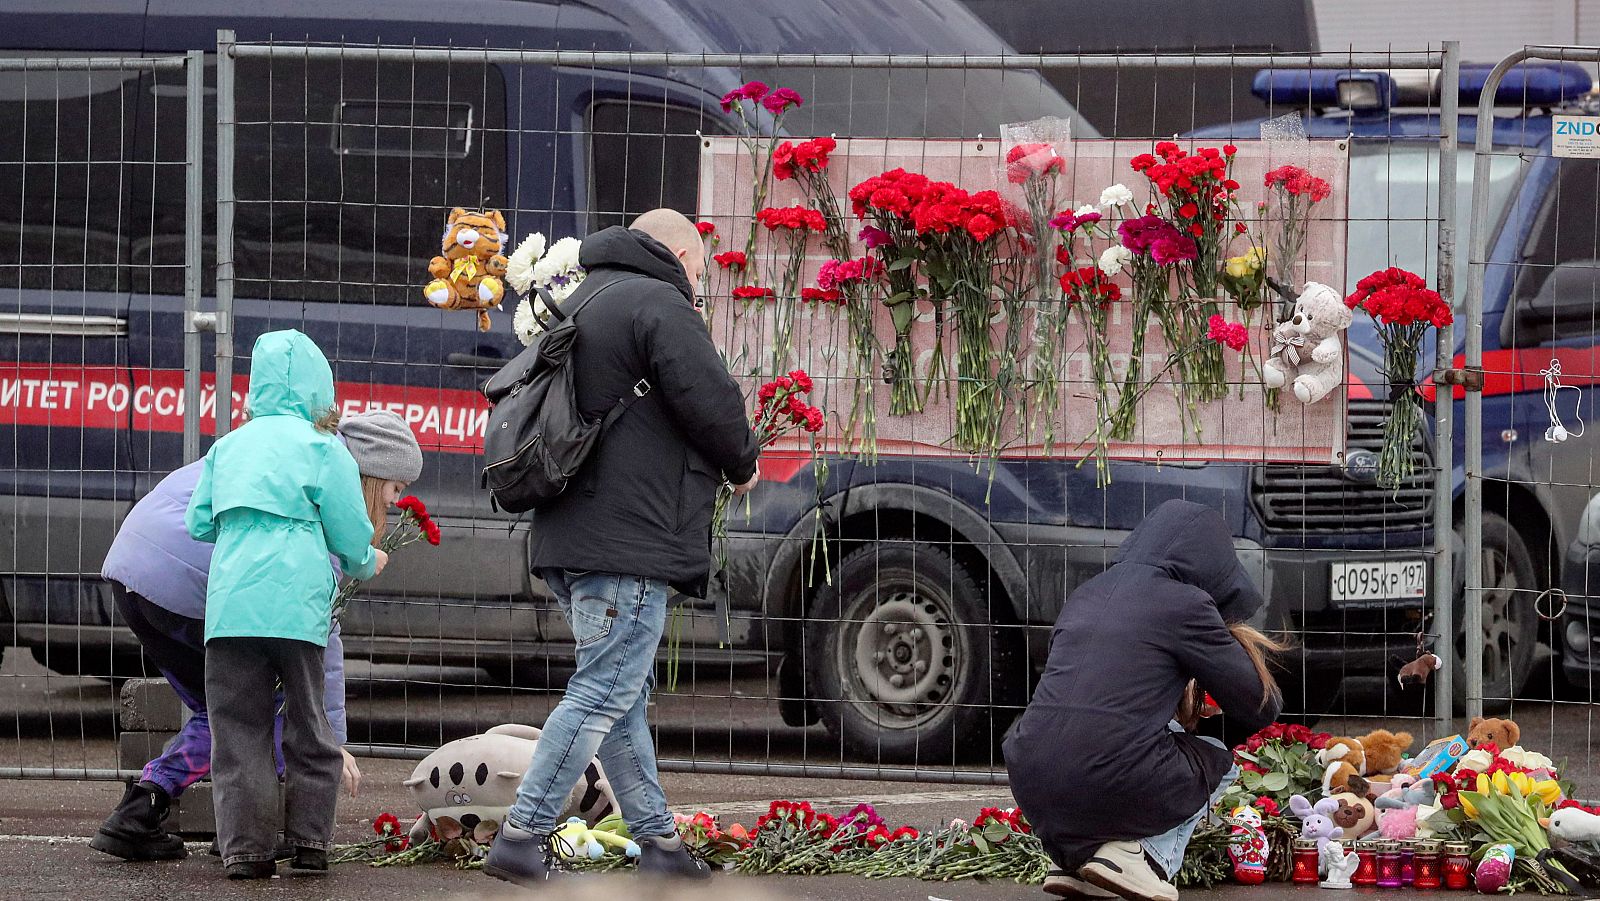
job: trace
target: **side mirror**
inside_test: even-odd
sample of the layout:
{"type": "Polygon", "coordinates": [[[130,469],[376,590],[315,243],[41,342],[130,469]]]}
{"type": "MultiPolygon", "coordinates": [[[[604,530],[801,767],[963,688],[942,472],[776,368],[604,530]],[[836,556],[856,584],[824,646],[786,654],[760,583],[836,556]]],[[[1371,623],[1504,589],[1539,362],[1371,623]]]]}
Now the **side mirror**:
{"type": "MultiPolygon", "coordinates": [[[[1550,269],[1537,293],[1528,301],[1519,305],[1515,320],[1515,344],[1523,346],[1551,343],[1561,337],[1589,335],[1600,331],[1600,260],[1590,259],[1559,264],[1550,269]]],[[[1514,342],[1506,340],[1508,346],[1514,342]]]]}

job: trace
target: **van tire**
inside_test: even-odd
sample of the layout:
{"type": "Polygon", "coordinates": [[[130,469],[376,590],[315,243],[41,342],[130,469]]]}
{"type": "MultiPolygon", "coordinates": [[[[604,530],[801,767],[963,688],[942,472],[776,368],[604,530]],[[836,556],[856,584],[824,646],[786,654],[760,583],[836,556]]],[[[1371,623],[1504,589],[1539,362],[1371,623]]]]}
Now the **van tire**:
{"type": "Polygon", "coordinates": [[[861,761],[948,765],[960,759],[994,763],[999,740],[1026,697],[1028,671],[1022,660],[1020,628],[995,628],[988,597],[968,569],[945,550],[932,544],[890,540],[870,543],[846,555],[834,572],[833,586],[821,586],[801,626],[805,697],[813,702],[831,736],[861,761]]]}
{"type": "MultiPolygon", "coordinates": [[[[1504,713],[1518,690],[1526,683],[1536,664],[1540,620],[1532,602],[1541,584],[1525,540],[1504,517],[1486,510],[1482,515],[1484,656],[1483,706],[1486,713],[1504,713]]],[[[1465,668],[1465,616],[1457,612],[1457,633],[1453,646],[1458,675],[1452,684],[1456,710],[1464,712],[1467,699],[1465,668]]],[[[1458,586],[1462,584],[1464,568],[1457,567],[1458,586]]],[[[1464,601],[1457,610],[1465,611],[1464,601]]]]}

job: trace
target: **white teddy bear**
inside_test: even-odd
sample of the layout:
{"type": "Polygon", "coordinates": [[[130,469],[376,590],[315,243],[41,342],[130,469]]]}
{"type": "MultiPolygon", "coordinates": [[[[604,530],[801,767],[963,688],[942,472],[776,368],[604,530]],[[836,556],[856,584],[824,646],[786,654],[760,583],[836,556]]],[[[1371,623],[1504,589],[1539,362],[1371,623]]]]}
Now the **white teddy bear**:
{"type": "Polygon", "coordinates": [[[1282,388],[1290,384],[1297,399],[1303,404],[1313,404],[1323,399],[1342,382],[1344,350],[1339,334],[1351,325],[1354,316],[1337,291],[1323,284],[1308,282],[1296,302],[1293,315],[1274,329],[1272,354],[1263,366],[1263,382],[1267,388],[1282,388]]]}

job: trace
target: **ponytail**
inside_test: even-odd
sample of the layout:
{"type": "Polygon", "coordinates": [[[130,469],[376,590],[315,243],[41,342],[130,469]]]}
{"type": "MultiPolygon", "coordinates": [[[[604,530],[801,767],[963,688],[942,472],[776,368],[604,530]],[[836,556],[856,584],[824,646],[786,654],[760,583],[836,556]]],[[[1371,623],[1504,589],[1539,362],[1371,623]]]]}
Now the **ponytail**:
{"type": "Polygon", "coordinates": [[[1268,636],[1250,626],[1243,623],[1232,623],[1228,627],[1233,637],[1241,646],[1250,660],[1263,687],[1261,707],[1265,708],[1279,689],[1270,667],[1269,655],[1285,653],[1290,647],[1288,643],[1268,636]]]}

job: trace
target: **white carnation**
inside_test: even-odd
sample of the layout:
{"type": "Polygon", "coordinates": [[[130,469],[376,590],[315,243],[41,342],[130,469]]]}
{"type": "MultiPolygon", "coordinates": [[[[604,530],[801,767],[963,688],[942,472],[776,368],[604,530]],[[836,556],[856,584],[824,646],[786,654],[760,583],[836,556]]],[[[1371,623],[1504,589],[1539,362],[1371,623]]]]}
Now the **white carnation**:
{"type": "Polygon", "coordinates": [[[519,294],[526,294],[530,289],[533,278],[533,269],[536,261],[545,254],[546,244],[544,236],[537,232],[528,235],[509,256],[505,281],[519,294]]]}
{"type": "Polygon", "coordinates": [[[543,328],[534,315],[532,307],[528,298],[524,298],[519,303],[514,313],[513,322],[514,333],[524,346],[530,346],[543,328]]]}
{"type": "Polygon", "coordinates": [[[1132,202],[1133,196],[1132,191],[1120,182],[1107,188],[1102,193],[1098,205],[1103,209],[1110,209],[1124,206],[1132,202]]]}
{"type": "Polygon", "coordinates": [[[1115,276],[1121,273],[1126,265],[1132,260],[1133,254],[1129,249],[1120,245],[1114,245],[1107,249],[1100,257],[1098,261],[1098,266],[1101,272],[1108,276],[1115,276]]]}
{"type": "Polygon", "coordinates": [[[555,242],[534,266],[532,273],[533,281],[547,290],[558,303],[571,294],[587,275],[579,263],[580,240],[567,236],[555,242]]]}
{"type": "Polygon", "coordinates": [[[1082,217],[1088,214],[1098,214],[1099,210],[1095,206],[1085,204],[1074,211],[1074,216],[1082,217]]]}

